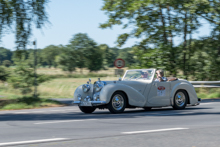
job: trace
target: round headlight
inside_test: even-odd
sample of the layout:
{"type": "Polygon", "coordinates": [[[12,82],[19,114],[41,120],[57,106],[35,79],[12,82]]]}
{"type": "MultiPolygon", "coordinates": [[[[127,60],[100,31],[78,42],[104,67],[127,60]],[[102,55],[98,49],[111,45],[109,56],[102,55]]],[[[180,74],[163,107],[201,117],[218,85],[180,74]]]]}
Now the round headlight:
{"type": "Polygon", "coordinates": [[[90,90],[90,86],[88,84],[84,84],[82,87],[83,92],[85,92],[85,93],[89,91],[90,90]]]}
{"type": "Polygon", "coordinates": [[[101,90],[104,86],[105,85],[101,83],[97,83],[93,86],[95,87],[95,91],[97,92],[101,90]]]}

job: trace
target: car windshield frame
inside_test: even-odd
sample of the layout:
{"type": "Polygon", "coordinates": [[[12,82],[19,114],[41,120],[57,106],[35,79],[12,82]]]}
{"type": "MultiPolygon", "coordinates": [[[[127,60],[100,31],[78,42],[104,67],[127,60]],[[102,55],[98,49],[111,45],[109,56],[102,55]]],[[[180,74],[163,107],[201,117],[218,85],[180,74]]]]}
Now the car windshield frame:
{"type": "Polygon", "coordinates": [[[155,73],[156,69],[135,69],[133,70],[127,70],[124,75],[122,79],[124,81],[140,81],[138,80],[144,81],[148,81],[148,82],[153,80],[155,73]],[[138,72],[136,73],[141,72],[139,73],[144,72],[148,70],[152,70],[151,75],[151,77],[149,78],[144,78],[138,77],[128,78],[127,80],[126,75],[130,72],[138,72]]]}

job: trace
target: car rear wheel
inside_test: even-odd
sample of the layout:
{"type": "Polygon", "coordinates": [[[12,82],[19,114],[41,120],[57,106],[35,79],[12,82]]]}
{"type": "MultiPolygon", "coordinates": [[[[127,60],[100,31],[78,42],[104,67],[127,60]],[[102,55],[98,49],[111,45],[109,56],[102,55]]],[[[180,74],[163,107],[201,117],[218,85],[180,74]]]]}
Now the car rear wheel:
{"type": "Polygon", "coordinates": [[[124,110],[126,106],[127,102],[127,100],[125,94],[121,92],[115,92],[112,96],[112,97],[108,105],[108,108],[111,113],[122,113],[124,110]]]}
{"type": "Polygon", "coordinates": [[[173,108],[177,110],[180,110],[185,108],[188,102],[188,97],[187,93],[183,90],[178,90],[175,94],[174,99],[174,103],[173,108]]]}
{"type": "Polygon", "coordinates": [[[79,106],[79,108],[82,112],[87,113],[91,113],[95,111],[96,107],[85,107],[79,106]]]}

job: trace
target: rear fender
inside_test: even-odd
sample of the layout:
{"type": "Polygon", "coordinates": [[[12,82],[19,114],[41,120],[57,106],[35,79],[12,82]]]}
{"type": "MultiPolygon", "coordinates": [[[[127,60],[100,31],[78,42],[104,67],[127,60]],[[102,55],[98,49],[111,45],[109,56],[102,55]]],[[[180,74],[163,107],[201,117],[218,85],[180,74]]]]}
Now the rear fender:
{"type": "Polygon", "coordinates": [[[181,89],[186,91],[188,94],[189,98],[189,102],[190,104],[194,104],[198,103],[198,99],[194,88],[192,84],[187,82],[182,82],[175,84],[172,89],[171,91],[170,98],[172,107],[174,104],[173,105],[174,100],[174,96],[177,91],[181,89]]]}

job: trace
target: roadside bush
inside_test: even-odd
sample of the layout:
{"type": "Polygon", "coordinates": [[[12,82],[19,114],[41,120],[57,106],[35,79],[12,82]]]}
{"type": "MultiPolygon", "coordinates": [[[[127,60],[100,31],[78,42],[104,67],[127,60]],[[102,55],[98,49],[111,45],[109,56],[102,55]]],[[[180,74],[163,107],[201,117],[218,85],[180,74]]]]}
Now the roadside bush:
{"type": "Polygon", "coordinates": [[[8,77],[9,79],[10,73],[9,69],[5,68],[7,67],[1,66],[0,66],[0,81],[4,82],[7,81],[8,77]]]}
{"type": "Polygon", "coordinates": [[[90,73],[88,74],[68,74],[64,75],[63,73],[63,75],[59,74],[55,75],[48,75],[48,78],[52,79],[59,78],[85,78],[100,77],[104,77],[111,76],[113,75],[103,74],[90,73]]]}
{"type": "Polygon", "coordinates": [[[10,60],[4,60],[2,64],[6,67],[10,67],[12,63],[11,62],[10,60]]]}
{"type": "MultiPolygon", "coordinates": [[[[35,81],[35,77],[33,69],[28,66],[22,65],[18,65],[14,70],[13,75],[12,73],[8,80],[8,81],[12,86],[13,88],[18,89],[20,90],[22,94],[27,94],[32,92],[32,88],[34,85],[35,81]]],[[[37,75],[37,85],[50,79],[49,78],[49,77],[45,75],[37,75]]]]}

